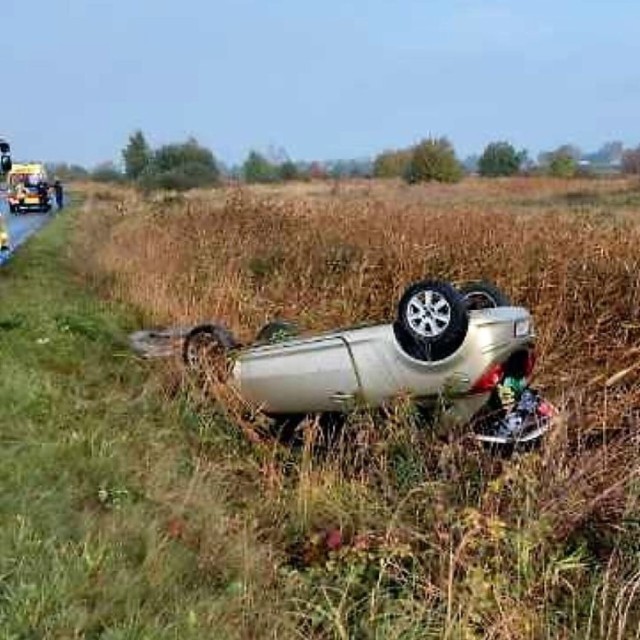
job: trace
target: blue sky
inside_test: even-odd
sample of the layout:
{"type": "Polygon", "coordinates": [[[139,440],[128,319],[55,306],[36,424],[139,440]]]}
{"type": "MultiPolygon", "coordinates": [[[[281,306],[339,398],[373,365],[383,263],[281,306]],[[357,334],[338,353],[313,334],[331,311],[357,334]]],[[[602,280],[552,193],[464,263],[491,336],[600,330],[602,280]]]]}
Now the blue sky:
{"type": "Polygon", "coordinates": [[[318,2],[286,0],[1,0],[0,13],[4,56],[0,132],[12,140],[16,157],[74,161],[89,165],[116,158],[130,131],[141,127],[154,145],[195,136],[226,162],[240,162],[250,148],[284,147],[295,160],[367,156],[385,148],[404,146],[430,134],[449,136],[461,156],[478,151],[490,140],[507,139],[533,153],[571,141],[589,150],[612,138],[640,145],[640,4],[635,0],[535,0],[325,0],[318,2]]]}

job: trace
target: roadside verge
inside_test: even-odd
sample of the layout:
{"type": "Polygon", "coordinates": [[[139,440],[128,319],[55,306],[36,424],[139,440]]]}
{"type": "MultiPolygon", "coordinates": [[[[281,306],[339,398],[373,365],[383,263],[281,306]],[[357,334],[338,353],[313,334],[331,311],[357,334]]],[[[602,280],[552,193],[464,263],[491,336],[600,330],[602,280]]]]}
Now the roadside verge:
{"type": "Polygon", "coordinates": [[[192,477],[185,433],[180,427],[185,418],[184,406],[164,395],[147,366],[128,351],[127,334],[134,322],[124,309],[101,302],[85,290],[67,264],[67,241],[75,216],[73,212],[52,220],[0,272],[0,400],[3,414],[0,447],[0,626],[3,638],[140,637],[200,637],[216,616],[217,606],[225,607],[224,598],[216,598],[216,588],[198,579],[197,551],[173,539],[168,527],[174,507],[172,503],[192,477]]]}

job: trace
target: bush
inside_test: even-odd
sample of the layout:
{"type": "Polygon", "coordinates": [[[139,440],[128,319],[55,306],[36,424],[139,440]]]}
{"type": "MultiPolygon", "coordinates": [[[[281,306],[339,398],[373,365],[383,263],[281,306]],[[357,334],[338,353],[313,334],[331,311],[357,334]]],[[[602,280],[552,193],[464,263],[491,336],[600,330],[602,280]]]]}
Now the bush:
{"type": "Polygon", "coordinates": [[[291,181],[299,179],[300,175],[297,165],[293,161],[288,160],[280,165],[279,170],[279,176],[280,180],[287,181],[291,181]]]}
{"type": "Polygon", "coordinates": [[[151,172],[144,175],[139,181],[139,185],[144,189],[150,190],[159,189],[183,191],[206,186],[214,186],[217,182],[217,178],[212,175],[210,169],[199,163],[189,163],[168,170],[151,172]]]}
{"type": "Polygon", "coordinates": [[[373,170],[375,178],[395,178],[405,176],[409,167],[413,152],[412,148],[394,151],[385,151],[381,153],[375,158],[373,170]]]}
{"type": "Polygon", "coordinates": [[[278,167],[270,162],[262,155],[255,151],[251,151],[248,156],[243,165],[243,172],[245,180],[250,183],[266,183],[278,181],[279,176],[279,171],[278,167]]]}
{"type": "Polygon", "coordinates": [[[507,142],[493,142],[486,147],[478,163],[478,168],[480,175],[487,177],[512,176],[518,173],[522,164],[526,157],[526,152],[523,151],[517,152],[513,146],[507,142]]]}
{"type": "Polygon", "coordinates": [[[434,181],[446,183],[452,183],[460,181],[464,175],[462,167],[456,158],[454,150],[450,142],[445,138],[425,140],[414,148],[405,178],[408,183],[415,183],[429,181],[434,181]]]}
{"type": "Polygon", "coordinates": [[[563,152],[557,152],[552,155],[548,169],[549,175],[560,178],[569,178],[574,177],[577,171],[577,162],[573,156],[563,152]]]}

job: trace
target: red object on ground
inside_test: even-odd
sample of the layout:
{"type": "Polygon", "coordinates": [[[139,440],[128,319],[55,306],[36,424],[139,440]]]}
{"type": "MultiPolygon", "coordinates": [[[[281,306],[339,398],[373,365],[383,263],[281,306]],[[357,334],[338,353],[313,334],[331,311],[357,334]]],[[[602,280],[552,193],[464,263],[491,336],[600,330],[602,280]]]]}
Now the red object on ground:
{"type": "Polygon", "coordinates": [[[327,533],[326,540],[326,545],[330,550],[335,551],[341,548],[343,543],[341,530],[337,529],[332,529],[327,533]]]}
{"type": "Polygon", "coordinates": [[[538,414],[544,417],[552,417],[555,413],[554,408],[548,402],[542,401],[538,407],[538,414]]]}

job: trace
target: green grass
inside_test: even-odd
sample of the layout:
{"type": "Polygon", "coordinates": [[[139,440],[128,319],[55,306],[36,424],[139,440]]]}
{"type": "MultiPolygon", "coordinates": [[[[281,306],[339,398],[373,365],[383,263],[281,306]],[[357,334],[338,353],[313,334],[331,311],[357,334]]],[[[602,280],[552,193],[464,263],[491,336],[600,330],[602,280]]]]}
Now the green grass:
{"type": "MultiPolygon", "coordinates": [[[[201,638],[204,630],[221,629],[219,637],[228,637],[217,624],[234,606],[224,599],[234,581],[233,573],[212,577],[202,567],[199,547],[176,539],[167,523],[189,506],[185,488],[199,476],[191,463],[186,435],[184,403],[168,400],[146,365],[131,357],[125,338],[135,319],[124,310],[99,301],[84,290],[69,269],[64,253],[74,213],[57,219],[24,247],[10,264],[0,271],[0,401],[3,415],[0,444],[0,637],[4,640],[62,638],[132,639],[137,638],[201,638]]],[[[222,492],[215,492],[200,518],[220,518],[222,492]]],[[[231,588],[230,600],[238,599],[231,588]]]]}

